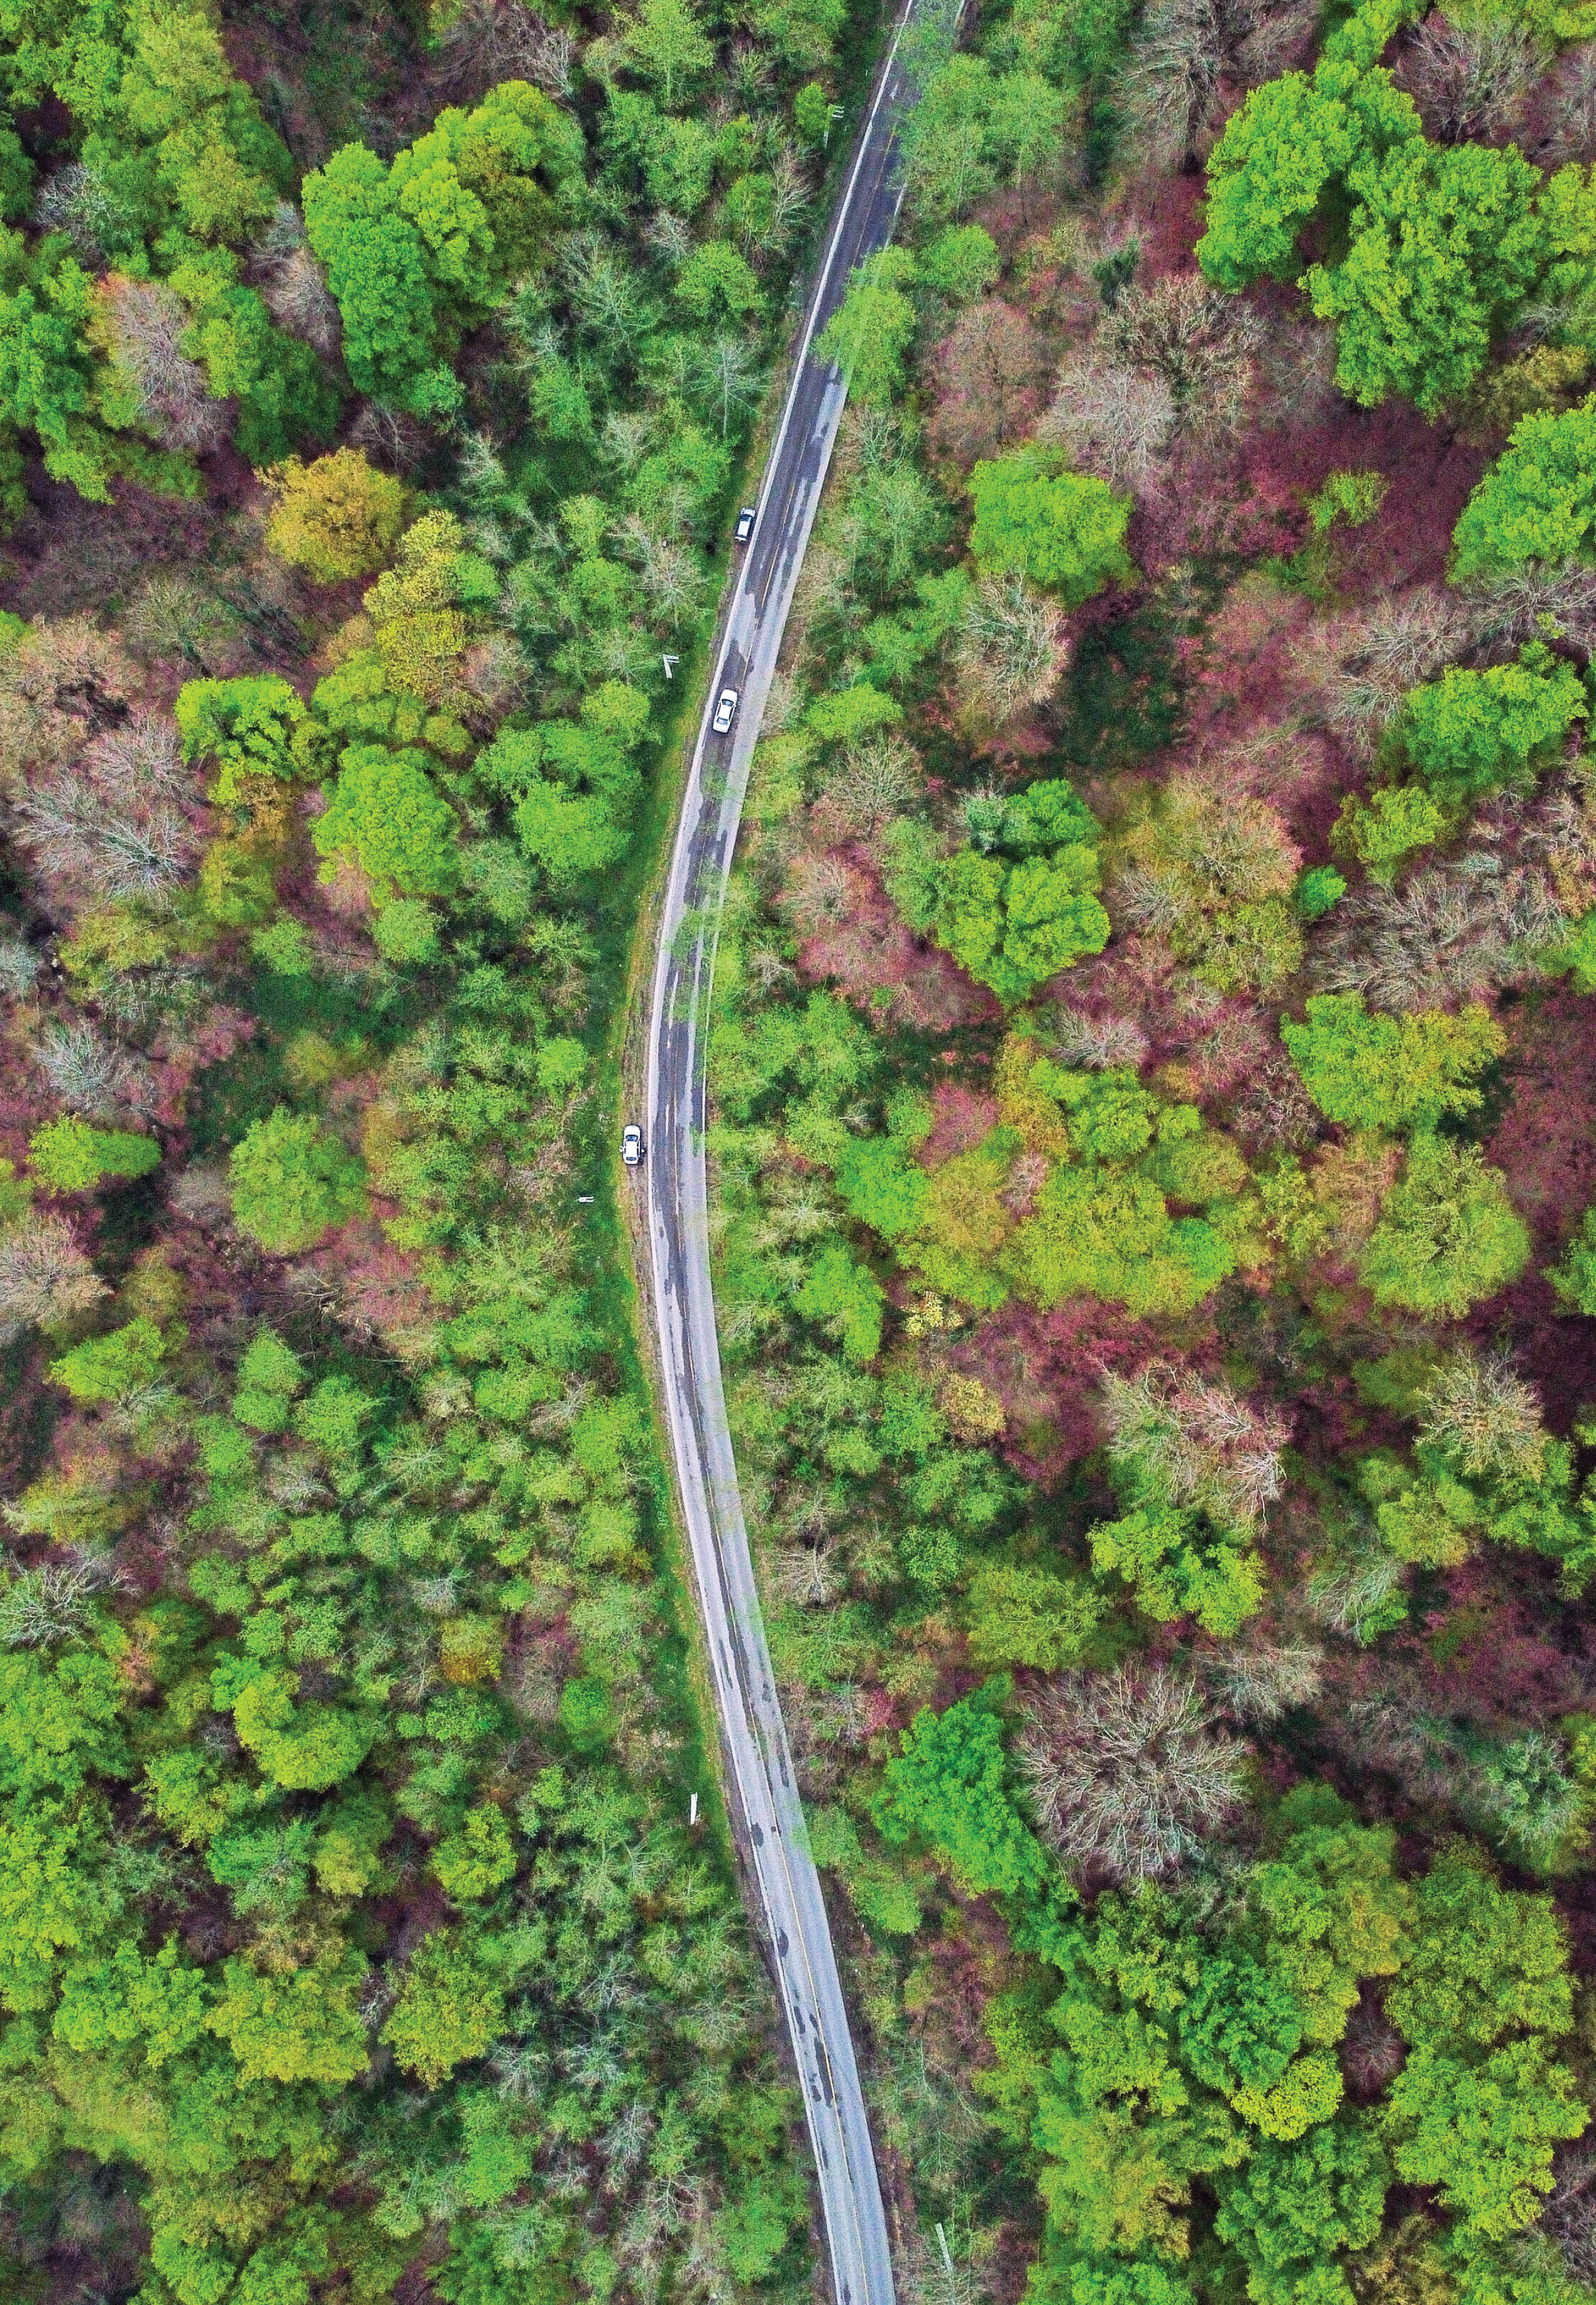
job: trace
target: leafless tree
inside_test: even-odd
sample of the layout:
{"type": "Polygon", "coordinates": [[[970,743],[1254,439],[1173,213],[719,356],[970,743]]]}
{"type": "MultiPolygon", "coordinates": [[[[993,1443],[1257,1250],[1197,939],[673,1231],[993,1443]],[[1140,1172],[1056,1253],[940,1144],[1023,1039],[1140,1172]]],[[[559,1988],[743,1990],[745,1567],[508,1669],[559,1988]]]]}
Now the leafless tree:
{"type": "Polygon", "coordinates": [[[1584,43],[1567,51],[1558,64],[1548,121],[1549,156],[1554,161],[1573,161],[1585,165],[1596,159],[1596,43],[1584,43]]]}
{"type": "Polygon", "coordinates": [[[1510,20],[1473,13],[1458,18],[1432,13],[1413,35],[1402,54],[1394,78],[1415,100],[1430,136],[1446,144],[1489,140],[1507,132],[1522,110],[1528,94],[1548,68],[1548,53],[1510,20]]]}
{"type": "Polygon", "coordinates": [[[1430,676],[1470,646],[1473,630],[1467,611],[1455,599],[1436,590],[1422,589],[1382,602],[1365,614],[1337,626],[1315,626],[1294,651],[1298,668],[1320,692],[1328,724],[1362,753],[1371,752],[1380,732],[1399,709],[1408,691],[1430,676]]]}
{"type": "Polygon", "coordinates": [[[119,1581],[108,1563],[92,1559],[68,1559],[15,1572],[0,1586],[0,1647],[12,1648],[44,1646],[73,1634],[82,1624],[91,1595],[119,1581]]]}
{"type": "Polygon", "coordinates": [[[886,817],[900,814],[922,796],[925,782],[923,767],[916,752],[902,736],[890,732],[865,739],[848,751],[827,779],[825,793],[851,829],[861,830],[886,817]]]}
{"type": "Polygon", "coordinates": [[[139,812],[114,805],[89,780],[67,771],[25,796],[15,808],[22,838],[45,872],[61,880],[76,880],[107,899],[150,898],[181,881],[194,845],[190,827],[178,811],[159,806],[139,812]]]}
{"type": "Polygon", "coordinates": [[[363,448],[377,464],[398,474],[413,472],[421,461],[428,443],[425,429],[415,418],[377,402],[363,403],[349,432],[350,444],[363,448]]]}
{"type": "Polygon", "coordinates": [[[63,1218],[30,1211],[0,1238],[0,1325],[13,1336],[25,1324],[58,1323],[83,1311],[109,1293],[63,1218]]]}
{"type": "Polygon", "coordinates": [[[98,271],[106,262],[106,245],[121,218],[99,172],[81,161],[70,161],[55,170],[41,186],[35,201],[31,222],[40,233],[65,232],[82,262],[98,271]]]}
{"type": "Polygon", "coordinates": [[[1503,573],[1471,593],[1468,604],[1475,645],[1495,649],[1513,649],[1544,632],[1542,619],[1549,617],[1573,646],[1587,653],[1596,651],[1596,569],[1575,566],[1554,570],[1532,564],[1503,573]]]}
{"type": "Polygon", "coordinates": [[[263,284],[261,293],[275,319],[287,333],[309,344],[326,359],[335,359],[342,346],[342,325],[338,307],[327,287],[320,265],[307,245],[300,245],[290,251],[263,284]]]}
{"type": "Polygon", "coordinates": [[[575,41],[568,30],[552,27],[519,0],[467,0],[450,21],[439,42],[439,72],[443,84],[452,94],[481,93],[507,80],[526,80],[561,98],[572,93],[575,41]]]}
{"type": "Polygon", "coordinates": [[[43,956],[21,937],[0,936],[0,993],[19,999],[26,999],[32,991],[43,963],[43,956]]]}
{"type": "Polygon", "coordinates": [[[1269,1724],[1290,1708],[1312,1704],[1322,1686],[1324,1660],[1322,1649],[1310,1646],[1283,1646],[1263,1643],[1225,1650],[1207,1665],[1208,1682],[1226,1711],[1240,1719],[1269,1724]]]}
{"type": "Polygon", "coordinates": [[[160,283],[133,281],[114,275],[100,287],[100,315],[110,348],[114,371],[136,422],[168,449],[202,453],[216,448],[228,434],[227,408],[212,396],[203,370],[183,351],[180,340],[191,323],[189,310],[174,291],[160,283]]]}
{"type": "Polygon", "coordinates": [[[982,577],[964,610],[955,638],[953,653],[961,676],[962,693],[981,713],[1000,725],[1025,707],[1041,702],[1053,689],[1068,656],[1065,621],[1055,605],[1031,590],[1021,576],[982,577]]]}
{"type": "Polygon", "coordinates": [[[110,1119],[138,1099],[138,1069],[123,1052],[106,1044],[88,1022],[47,1025],[33,1043],[34,1058],[56,1094],[70,1110],[97,1119],[110,1119]]]}
{"type": "Polygon", "coordinates": [[[930,430],[937,447],[967,465],[1015,432],[1031,414],[1043,374],[1043,347],[1025,316],[994,296],[969,306],[938,351],[935,366],[940,397],[930,430]]]}
{"type": "Polygon", "coordinates": [[[1350,2013],[1338,2054],[1346,2078],[1355,2097],[1363,2103],[1371,2102],[1386,2088],[1403,2066],[1405,2053],[1401,2038],[1377,2002],[1367,1990],[1350,2013]]]}
{"type": "Polygon", "coordinates": [[[1312,319],[1305,306],[1299,306],[1271,327],[1259,357],[1261,394],[1252,421],[1255,427],[1269,429],[1323,421],[1343,407],[1343,396],[1336,381],[1338,351],[1335,327],[1312,319]]]}
{"type": "Polygon", "coordinates": [[[157,569],[146,580],[129,604],[122,626],[123,636],[139,655],[149,661],[180,661],[206,677],[217,671],[238,629],[238,618],[227,605],[186,574],[157,569]]]}
{"type": "Polygon", "coordinates": [[[1557,2246],[1569,2274],[1581,2285],[1596,2284],[1596,2150],[1589,2145],[1563,2146],[1553,2157],[1554,2187],[1542,2213],[1540,2229],[1557,2246]]]}
{"type": "Polygon", "coordinates": [[[1239,76],[1241,47],[1256,28],[1257,15],[1249,0],[1155,0],[1134,36],[1123,82],[1130,129],[1152,166],[1167,170],[1195,170],[1220,111],[1222,82],[1239,76]]]}
{"type": "Polygon", "coordinates": [[[1088,356],[1067,362],[1060,371],[1054,400],[1037,428],[1037,438],[1065,447],[1074,464],[1121,488],[1143,481],[1168,449],[1176,421],[1175,402],[1167,379],[1088,356]]]}
{"type": "Polygon", "coordinates": [[[1414,875],[1401,890],[1370,887],[1342,906],[1312,961],[1313,982],[1325,991],[1360,991],[1372,1005],[1400,1013],[1411,1013],[1527,981],[1536,974],[1535,955],[1566,931],[1566,918],[1541,872],[1524,866],[1504,868],[1500,857],[1484,850],[1414,875]]]}
{"type": "Polygon", "coordinates": [[[102,632],[89,616],[34,624],[13,649],[0,660],[0,777],[19,768],[55,764],[76,753],[87,739],[123,719],[140,679],[138,670],[114,635],[102,632]]]}
{"type": "Polygon", "coordinates": [[[1507,1357],[1463,1350],[1451,1357],[1433,1375],[1420,1396],[1419,1427],[1423,1438],[1440,1449],[1467,1476],[1493,1478],[1517,1474],[1532,1478],[1538,1475],[1548,1441],[1536,1390],[1519,1376],[1507,1357]]]}
{"type": "Polygon", "coordinates": [[[157,716],[137,712],[92,740],[77,762],[38,781],[15,804],[21,837],[46,872],[112,899],[152,897],[182,880],[195,846],[195,836],[175,801],[192,787],[173,726],[157,716]]]}
{"type": "Polygon", "coordinates": [[[1125,1667],[1102,1675],[1067,1674],[1056,1681],[1036,1700],[1018,1747],[1020,1765],[1032,1796],[1043,1836],[1067,1863],[1116,1880],[1152,1878],[1175,1873],[1240,1806],[1245,1746],[1219,1733],[1195,1683],[1164,1665],[1142,1673],[1125,1667]]]}
{"type": "Polygon", "coordinates": [[[1247,304],[1210,286],[1198,273],[1164,275],[1145,285],[1133,282],[1123,290],[1099,325],[1099,338],[1117,363],[1161,378],[1169,393],[1177,433],[1200,444],[1233,431],[1241,421],[1254,377],[1255,357],[1263,338],[1262,324],[1247,304]]]}
{"type": "Polygon", "coordinates": [[[1283,1478],[1281,1453],[1289,1432],[1284,1418],[1274,1409],[1257,1410],[1223,1381],[1210,1381],[1168,1363],[1152,1362],[1132,1379],[1106,1372],[1101,1392],[1111,1464],[1133,1475],[1142,1490],[1174,1505],[1199,1507],[1229,1527],[1251,1527],[1280,1492],[1283,1478]]]}
{"type": "Polygon", "coordinates": [[[1066,1066],[1100,1068],[1125,1065],[1139,1067],[1145,1060],[1150,1046],[1146,1034],[1133,1017],[1110,1014],[1099,1016],[1088,1016],[1060,1001],[1057,1009],[1051,1047],[1066,1066]]]}

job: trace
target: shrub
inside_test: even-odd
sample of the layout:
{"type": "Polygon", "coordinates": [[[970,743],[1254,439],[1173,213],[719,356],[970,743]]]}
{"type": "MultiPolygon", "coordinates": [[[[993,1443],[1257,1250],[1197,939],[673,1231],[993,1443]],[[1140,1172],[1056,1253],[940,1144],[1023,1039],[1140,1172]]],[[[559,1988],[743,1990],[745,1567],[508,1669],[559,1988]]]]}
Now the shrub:
{"type": "Polygon", "coordinates": [[[255,1122],[229,1157],[234,1219],[242,1229],[272,1255],[292,1255],[316,1245],[329,1230],[364,1211],[363,1166],[339,1142],[324,1135],[314,1115],[296,1116],[279,1105],[269,1117],[255,1122]]]}
{"type": "Polygon", "coordinates": [[[316,582],[330,584],[368,574],[386,565],[403,527],[406,493],[401,482],[375,470],[360,451],[345,447],[307,464],[296,457],[276,468],[266,477],[276,504],[266,532],[267,544],[278,556],[306,570],[316,582]]]}

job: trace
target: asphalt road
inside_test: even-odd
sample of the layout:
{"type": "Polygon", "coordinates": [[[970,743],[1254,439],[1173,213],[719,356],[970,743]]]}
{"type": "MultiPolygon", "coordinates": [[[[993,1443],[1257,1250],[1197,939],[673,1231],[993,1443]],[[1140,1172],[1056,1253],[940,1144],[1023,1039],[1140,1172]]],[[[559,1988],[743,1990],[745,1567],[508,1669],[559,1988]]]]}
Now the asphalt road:
{"type": "Polygon", "coordinates": [[[896,34],[850,162],[811,298],[787,401],[760,487],[758,519],[728,609],[678,822],[656,960],[648,1060],[646,1170],[654,1317],[676,1472],[714,1678],[723,1744],[803,2093],[837,2305],[893,2305],[894,2285],[886,2217],[850,2029],[818,1875],[811,1856],[760,1613],[726,1410],[711,1286],[704,1145],[705,1049],[716,940],[752,752],[846,395],[840,374],[816,362],[809,345],[841,299],[851,269],[889,241],[902,197],[896,185],[895,120],[913,92],[897,72],[896,34]],[[716,698],[727,685],[742,693],[731,734],[717,737],[709,725],[716,698]]]}

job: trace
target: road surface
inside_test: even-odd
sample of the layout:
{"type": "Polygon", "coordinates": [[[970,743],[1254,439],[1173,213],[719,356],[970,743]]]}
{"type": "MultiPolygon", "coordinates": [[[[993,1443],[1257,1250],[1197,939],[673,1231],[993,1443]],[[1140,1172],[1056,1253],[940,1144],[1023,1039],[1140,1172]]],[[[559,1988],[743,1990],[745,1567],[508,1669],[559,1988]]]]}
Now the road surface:
{"type": "Polygon", "coordinates": [[[715,947],[751,754],[846,395],[839,372],[818,364],[809,347],[841,299],[852,268],[888,242],[898,211],[894,123],[913,91],[897,69],[896,31],[851,161],[809,306],[787,402],[760,487],[759,515],[723,627],[704,722],[697,737],[674,848],[653,981],[646,1105],[648,1208],[654,1314],[673,1450],[712,1671],[722,1737],[804,2097],[837,2305],[894,2305],[893,2273],[884,2208],[850,2029],[818,1875],[810,1853],[760,1609],[726,1410],[710,1278],[704,1143],[705,1051],[715,947]],[[731,735],[717,736],[709,725],[716,700],[727,686],[741,692],[731,735]]]}

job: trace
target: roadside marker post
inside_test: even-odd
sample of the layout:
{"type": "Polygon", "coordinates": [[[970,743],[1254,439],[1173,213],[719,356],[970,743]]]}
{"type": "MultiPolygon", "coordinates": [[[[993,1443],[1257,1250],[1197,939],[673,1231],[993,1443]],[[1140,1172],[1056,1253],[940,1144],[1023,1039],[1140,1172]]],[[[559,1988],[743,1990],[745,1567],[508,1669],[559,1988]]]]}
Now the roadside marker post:
{"type": "Polygon", "coordinates": [[[662,661],[667,680],[674,679],[674,668],[680,661],[679,656],[662,652],[662,661]]]}

